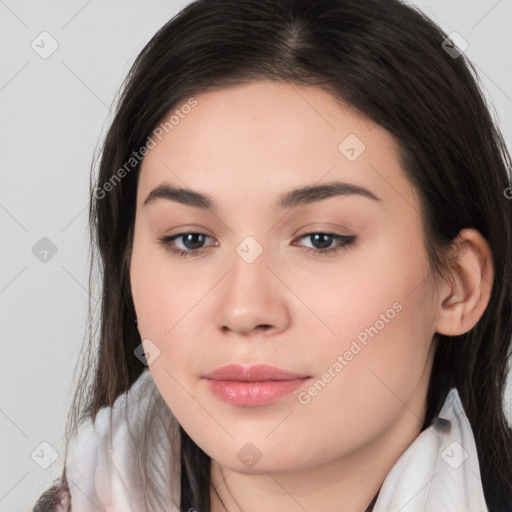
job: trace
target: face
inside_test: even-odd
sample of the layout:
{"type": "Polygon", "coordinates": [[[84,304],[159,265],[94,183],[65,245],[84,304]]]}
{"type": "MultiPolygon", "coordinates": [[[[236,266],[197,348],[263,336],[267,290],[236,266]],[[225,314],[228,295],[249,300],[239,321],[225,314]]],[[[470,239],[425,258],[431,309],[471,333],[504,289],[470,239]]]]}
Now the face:
{"type": "Polygon", "coordinates": [[[205,452],[222,465],[240,472],[269,471],[290,472],[350,457],[401,432],[420,432],[431,365],[431,347],[435,326],[435,309],[432,305],[433,282],[423,244],[419,200],[400,166],[397,148],[393,136],[319,88],[261,81],[197,95],[193,108],[185,108],[147,153],[140,170],[130,277],[139,330],[150,363],[149,368],[160,393],[184,429],[205,452]],[[242,382],[236,374],[206,378],[213,370],[232,363],[247,367],[264,363],[292,373],[287,376],[273,370],[245,375],[255,383],[242,382]]]}

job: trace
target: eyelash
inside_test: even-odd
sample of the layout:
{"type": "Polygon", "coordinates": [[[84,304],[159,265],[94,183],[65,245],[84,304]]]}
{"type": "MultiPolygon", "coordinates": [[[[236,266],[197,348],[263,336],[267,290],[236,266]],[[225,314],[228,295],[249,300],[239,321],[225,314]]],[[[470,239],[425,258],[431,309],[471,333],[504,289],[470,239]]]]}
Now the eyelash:
{"type": "MultiPolygon", "coordinates": [[[[334,242],[335,240],[342,243],[336,247],[332,247],[327,249],[316,249],[308,247],[305,247],[306,251],[315,255],[320,254],[320,255],[333,254],[348,248],[353,245],[357,238],[357,236],[347,236],[334,233],[318,231],[320,232],[312,232],[304,234],[297,238],[299,239],[318,234],[326,235],[332,237],[334,242]]],[[[163,246],[167,250],[173,254],[181,257],[198,256],[202,252],[204,248],[196,249],[190,249],[186,250],[182,249],[177,249],[172,246],[174,240],[186,235],[191,234],[201,235],[210,238],[212,238],[203,233],[192,231],[182,232],[175,235],[162,237],[158,239],[159,244],[163,246]]]]}

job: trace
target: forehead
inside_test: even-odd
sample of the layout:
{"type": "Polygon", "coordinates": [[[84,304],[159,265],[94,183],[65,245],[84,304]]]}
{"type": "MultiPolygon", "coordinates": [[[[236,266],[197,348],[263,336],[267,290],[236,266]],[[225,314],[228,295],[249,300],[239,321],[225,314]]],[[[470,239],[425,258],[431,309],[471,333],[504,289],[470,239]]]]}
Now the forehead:
{"type": "Polygon", "coordinates": [[[177,104],[162,122],[158,136],[151,136],[155,143],[142,162],[139,180],[139,205],[153,188],[164,183],[205,192],[212,191],[221,192],[235,189],[241,194],[261,195],[260,200],[282,193],[291,188],[325,181],[342,180],[365,186],[372,186],[374,191],[388,197],[396,193],[411,197],[412,191],[399,164],[398,148],[391,134],[317,86],[304,87],[295,84],[267,81],[251,82],[193,96],[193,102],[188,98],[177,104]]]}

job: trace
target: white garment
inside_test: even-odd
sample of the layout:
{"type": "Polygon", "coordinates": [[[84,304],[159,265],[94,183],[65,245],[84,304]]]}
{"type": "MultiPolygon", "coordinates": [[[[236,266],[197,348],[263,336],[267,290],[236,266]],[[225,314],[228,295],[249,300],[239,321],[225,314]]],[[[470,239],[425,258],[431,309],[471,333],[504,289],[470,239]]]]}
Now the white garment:
{"type": "MultiPolygon", "coordinates": [[[[382,484],[373,512],[488,512],[484,497],[474,437],[456,388],[451,388],[437,420],[429,427],[419,434],[394,465],[382,484]]],[[[133,421],[144,416],[149,402],[148,397],[157,390],[150,372],[147,368],[129,390],[118,398],[112,408],[112,436],[109,440],[109,408],[100,409],[93,426],[90,420],[81,426],[78,435],[70,443],[66,458],[66,470],[71,497],[72,512],[145,512],[141,488],[135,477],[137,473],[133,447],[140,433],[141,421],[133,421]],[[126,425],[126,407],[127,399],[133,408],[130,417],[135,428],[131,435],[126,425]],[[133,409],[138,411],[134,418],[133,409]]],[[[165,489],[164,481],[172,481],[175,487],[166,494],[167,505],[169,512],[179,512],[179,466],[175,465],[171,471],[164,470],[159,484],[165,489]]],[[[166,436],[161,436],[161,460],[171,457],[171,447],[165,443],[166,436]]]]}
{"type": "MultiPolygon", "coordinates": [[[[94,425],[90,419],[80,426],[77,436],[70,441],[66,455],[66,475],[70,491],[72,512],[149,512],[143,501],[143,483],[136,476],[143,474],[138,469],[134,446],[143,438],[143,423],[142,418],[146,417],[151,398],[158,392],[149,369],[145,369],[141,375],[128,390],[116,399],[112,408],[105,407],[98,411],[94,425]],[[111,412],[112,427],[109,426],[111,412]]],[[[180,483],[179,458],[173,455],[168,440],[161,423],[156,422],[159,445],[152,458],[158,459],[159,471],[158,478],[152,482],[162,491],[167,512],[179,512],[180,483]],[[165,482],[173,482],[173,489],[168,489],[165,482]],[[171,460],[175,463],[173,469],[167,464],[171,460]]]]}
{"type": "Polygon", "coordinates": [[[453,387],[449,392],[437,419],[416,438],[395,463],[383,483],[373,512],[488,512],[482,486],[476,446],[471,426],[463,408],[457,389],[453,387]]]}

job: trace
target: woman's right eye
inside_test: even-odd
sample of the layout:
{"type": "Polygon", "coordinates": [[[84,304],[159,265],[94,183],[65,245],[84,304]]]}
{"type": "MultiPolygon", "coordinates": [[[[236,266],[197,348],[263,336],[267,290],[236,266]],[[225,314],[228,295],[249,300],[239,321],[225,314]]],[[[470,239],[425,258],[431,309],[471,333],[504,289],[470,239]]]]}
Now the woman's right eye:
{"type": "Polygon", "coordinates": [[[212,238],[205,234],[197,232],[185,232],[170,236],[166,236],[159,238],[159,243],[172,253],[182,257],[193,256],[199,255],[204,248],[202,245],[206,238],[212,238]],[[176,241],[180,240],[184,248],[176,247],[176,241]]]}

